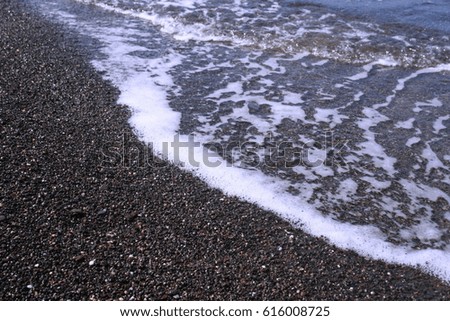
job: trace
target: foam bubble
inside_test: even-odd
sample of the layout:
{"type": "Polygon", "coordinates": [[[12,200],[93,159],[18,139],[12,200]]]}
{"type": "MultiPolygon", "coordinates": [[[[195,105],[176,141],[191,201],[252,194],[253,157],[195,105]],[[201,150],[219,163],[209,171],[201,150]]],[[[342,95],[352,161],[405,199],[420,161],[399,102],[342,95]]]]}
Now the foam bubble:
{"type": "Polygon", "coordinates": [[[405,121],[398,122],[395,126],[396,128],[411,129],[415,126],[414,125],[415,118],[411,118],[405,121]]]}
{"type": "Polygon", "coordinates": [[[438,118],[433,125],[434,131],[437,134],[442,130],[446,128],[448,128],[442,123],[446,120],[448,120],[450,119],[450,115],[446,115],[448,116],[443,116],[438,118]]]}
{"type": "Polygon", "coordinates": [[[361,179],[368,182],[374,187],[378,190],[386,189],[386,188],[390,187],[392,183],[389,181],[380,181],[376,179],[374,177],[366,176],[365,176],[361,178],[361,179]]]}
{"type": "Polygon", "coordinates": [[[439,159],[436,154],[432,149],[430,145],[427,143],[425,148],[423,149],[422,153],[422,157],[426,159],[427,163],[426,168],[426,172],[430,174],[431,169],[436,168],[445,168],[443,164],[439,159]]]}
{"type": "Polygon", "coordinates": [[[422,140],[418,137],[412,137],[408,139],[406,143],[406,146],[410,147],[415,144],[421,141],[422,140]]]}

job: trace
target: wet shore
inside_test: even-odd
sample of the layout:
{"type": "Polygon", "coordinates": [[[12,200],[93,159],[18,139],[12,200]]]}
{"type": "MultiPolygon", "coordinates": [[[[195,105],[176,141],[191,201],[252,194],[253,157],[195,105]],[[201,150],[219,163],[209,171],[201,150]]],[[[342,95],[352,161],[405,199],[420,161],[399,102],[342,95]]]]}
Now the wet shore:
{"type": "Polygon", "coordinates": [[[125,166],[105,166],[105,154],[121,148],[124,138],[140,152],[147,151],[134,136],[127,122],[129,115],[126,106],[116,105],[118,91],[102,79],[88,63],[86,55],[78,44],[83,40],[36,16],[19,1],[5,0],[0,5],[0,135],[1,139],[0,160],[0,300],[11,300],[301,300],[450,300],[450,287],[438,279],[414,269],[366,259],[354,253],[338,249],[295,229],[272,213],[208,187],[205,183],[176,167],[151,157],[145,166],[125,160],[125,166]]]}

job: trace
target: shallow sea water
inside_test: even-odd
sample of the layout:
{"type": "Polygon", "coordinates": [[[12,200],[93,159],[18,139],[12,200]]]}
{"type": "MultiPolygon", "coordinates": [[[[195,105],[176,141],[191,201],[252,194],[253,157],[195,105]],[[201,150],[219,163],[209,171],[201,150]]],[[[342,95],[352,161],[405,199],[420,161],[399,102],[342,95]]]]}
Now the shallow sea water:
{"type": "Polygon", "coordinates": [[[193,172],[211,185],[272,210],[313,235],[323,236],[336,245],[355,250],[364,255],[393,262],[416,265],[450,281],[450,41],[448,37],[450,4],[446,1],[380,1],[368,0],[335,2],[322,0],[300,1],[189,0],[179,1],[155,0],[124,1],[118,0],[46,0],[34,3],[42,13],[95,40],[88,49],[92,52],[92,65],[122,91],[119,102],[128,105],[132,112],[130,123],[144,142],[152,145],[154,152],[193,172]]]}

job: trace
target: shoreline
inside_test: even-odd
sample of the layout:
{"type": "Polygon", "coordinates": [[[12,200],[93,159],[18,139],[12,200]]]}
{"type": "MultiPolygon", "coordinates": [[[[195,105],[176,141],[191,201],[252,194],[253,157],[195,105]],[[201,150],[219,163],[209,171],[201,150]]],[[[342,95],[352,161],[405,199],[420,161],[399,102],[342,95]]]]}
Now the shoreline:
{"type": "Polygon", "coordinates": [[[274,214],[209,187],[197,178],[170,164],[161,165],[159,160],[151,158],[147,166],[131,165],[108,169],[104,167],[104,151],[119,148],[124,136],[138,151],[147,151],[134,135],[128,124],[129,113],[126,106],[117,105],[118,91],[105,81],[89,64],[76,36],[65,34],[58,25],[50,23],[30,12],[21,1],[5,0],[0,5],[0,65],[0,130],[2,141],[0,156],[1,179],[0,200],[0,251],[1,257],[0,300],[301,300],[450,300],[450,286],[442,281],[415,269],[367,259],[349,251],[344,251],[294,228],[274,214]]]}

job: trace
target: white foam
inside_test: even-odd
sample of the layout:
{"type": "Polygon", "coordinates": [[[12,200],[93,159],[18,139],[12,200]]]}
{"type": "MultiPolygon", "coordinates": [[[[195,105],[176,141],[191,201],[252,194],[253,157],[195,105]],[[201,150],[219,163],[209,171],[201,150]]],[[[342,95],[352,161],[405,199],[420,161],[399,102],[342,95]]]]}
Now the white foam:
{"type": "Polygon", "coordinates": [[[446,115],[448,116],[443,116],[438,118],[434,123],[433,125],[434,131],[434,133],[438,134],[440,131],[446,128],[447,128],[444,124],[443,126],[443,121],[448,120],[450,119],[450,115],[446,115]]]}
{"type": "Polygon", "coordinates": [[[370,176],[365,176],[361,178],[363,180],[370,183],[375,189],[380,190],[385,189],[391,186],[391,182],[389,181],[380,181],[370,176]]]}
{"type": "Polygon", "coordinates": [[[402,212],[403,211],[399,211],[400,205],[401,204],[390,197],[383,195],[380,202],[379,203],[384,210],[389,213],[395,213],[397,217],[401,217],[406,218],[406,214],[405,216],[402,212]]]}
{"type": "MultiPolygon", "coordinates": [[[[382,235],[376,228],[368,226],[357,226],[347,223],[339,223],[321,215],[307,204],[285,192],[287,187],[285,182],[265,176],[255,171],[248,171],[233,167],[227,167],[225,163],[215,168],[208,167],[201,163],[198,167],[188,166],[184,168],[190,170],[193,174],[201,177],[213,187],[219,188],[229,195],[235,195],[273,211],[313,235],[326,237],[329,241],[342,248],[354,250],[365,255],[369,255],[373,258],[386,260],[392,262],[413,265],[418,265],[427,270],[437,274],[444,279],[450,280],[450,259],[447,253],[437,250],[412,250],[385,242],[382,235]]],[[[152,119],[139,119],[143,116],[134,115],[133,125],[138,126],[137,129],[144,134],[143,139],[147,142],[154,142],[155,137],[154,131],[162,133],[157,137],[168,137],[175,134],[172,127],[163,126],[162,121],[154,121],[155,125],[161,125],[151,129],[145,125],[152,119]]],[[[155,116],[152,111],[154,107],[143,97],[142,106],[135,95],[131,101],[126,100],[132,96],[121,96],[121,102],[130,104],[137,103],[137,109],[144,108],[146,104],[149,112],[144,114],[150,118],[155,116]]],[[[349,197],[357,190],[357,183],[349,179],[341,183],[339,193],[344,199],[349,197]]],[[[166,113],[173,114],[166,101],[160,101],[158,110],[166,109],[166,113]]],[[[181,154],[181,160],[189,165],[189,155],[181,154]]],[[[198,149],[193,156],[197,159],[201,159],[203,151],[198,149]]],[[[158,90],[152,85],[153,90],[158,90]]],[[[160,97],[164,97],[161,92],[160,97]]]]}
{"type": "Polygon", "coordinates": [[[364,71],[355,75],[346,78],[353,81],[364,79],[368,77],[370,72],[376,65],[387,66],[392,67],[398,65],[398,62],[397,62],[391,58],[387,57],[389,58],[379,59],[378,60],[365,65],[362,67],[364,71]]]}
{"type": "Polygon", "coordinates": [[[416,118],[411,118],[405,121],[397,122],[395,125],[396,128],[411,129],[415,126],[413,126],[415,119],[416,118]]]}
{"type": "Polygon", "coordinates": [[[442,198],[446,200],[446,201],[450,203],[450,196],[446,194],[441,190],[424,184],[420,184],[404,179],[398,180],[405,188],[411,198],[411,199],[424,198],[429,200],[433,202],[436,202],[438,198],[442,198]]]}
{"type": "MultiPolygon", "coordinates": [[[[172,35],[176,40],[185,41],[194,40],[198,41],[227,42],[229,41],[237,45],[242,46],[251,45],[252,43],[242,38],[233,36],[233,34],[229,35],[222,33],[216,33],[211,24],[196,23],[190,24],[184,24],[181,20],[165,15],[160,15],[152,11],[148,12],[144,12],[127,9],[123,9],[104,3],[91,0],[77,0],[79,1],[95,5],[105,10],[136,18],[147,21],[156,26],[160,27],[162,32],[172,35]]],[[[188,8],[192,8],[196,4],[202,3],[205,1],[187,1],[185,0],[174,5],[188,8]]],[[[163,5],[170,5],[173,3],[167,1],[163,1],[163,5]]]]}
{"type": "Polygon", "coordinates": [[[319,19],[319,21],[325,20],[331,17],[336,17],[336,15],[334,14],[324,14],[326,15],[322,15],[319,19]]]}
{"type": "Polygon", "coordinates": [[[411,139],[410,137],[406,143],[406,146],[410,147],[415,144],[421,141],[422,140],[418,137],[411,137],[411,139]]]}
{"type": "Polygon", "coordinates": [[[363,112],[366,117],[362,119],[357,122],[358,126],[365,131],[364,137],[366,141],[357,145],[360,147],[360,151],[355,152],[359,154],[371,155],[374,165],[385,170],[389,175],[393,176],[396,172],[394,165],[397,161],[395,157],[388,156],[383,146],[376,142],[376,134],[369,129],[375,126],[380,122],[384,121],[389,119],[387,117],[381,114],[373,108],[364,108],[363,112]]]}
{"type": "Polygon", "coordinates": [[[439,239],[441,238],[442,234],[439,228],[436,224],[431,222],[428,220],[422,220],[419,224],[415,225],[414,228],[415,236],[422,240],[426,240],[439,239]]]}
{"type": "Polygon", "coordinates": [[[263,65],[270,67],[272,72],[277,72],[281,74],[284,74],[286,71],[286,69],[277,62],[281,59],[275,57],[271,57],[273,58],[270,58],[263,63],[263,65]]]}
{"type": "Polygon", "coordinates": [[[353,179],[349,178],[340,183],[340,185],[335,196],[339,198],[339,200],[347,201],[351,201],[352,200],[352,196],[357,192],[358,185],[353,179]]]}
{"type": "MultiPolygon", "coordinates": [[[[334,171],[329,167],[322,165],[321,166],[315,167],[314,170],[313,170],[316,175],[323,177],[329,177],[334,176],[334,171]]],[[[326,160],[326,153],[321,153],[323,154],[316,155],[316,159],[319,160],[326,160]]]]}
{"type": "Polygon", "coordinates": [[[425,148],[423,149],[422,153],[422,157],[426,159],[427,163],[426,169],[427,173],[430,173],[431,169],[436,168],[445,168],[443,164],[439,159],[438,157],[432,149],[430,145],[427,143],[425,148]]]}
{"type": "Polygon", "coordinates": [[[346,116],[342,115],[338,113],[339,108],[333,109],[329,109],[315,108],[316,113],[314,115],[315,120],[318,122],[323,122],[330,123],[330,127],[333,128],[337,125],[335,124],[341,124],[343,120],[349,118],[346,116]]]}
{"type": "Polygon", "coordinates": [[[290,92],[286,90],[283,90],[283,103],[295,105],[304,103],[304,102],[303,98],[302,100],[303,94],[301,94],[290,92]]]}
{"type": "MultiPolygon", "coordinates": [[[[450,281],[450,256],[448,252],[428,249],[416,250],[386,242],[383,234],[377,228],[370,226],[360,226],[339,222],[321,214],[305,201],[286,192],[290,184],[280,179],[266,176],[257,171],[250,171],[230,166],[224,161],[219,162],[218,166],[206,166],[203,160],[209,152],[203,148],[194,148],[191,154],[185,149],[181,149],[177,159],[185,164],[184,169],[203,179],[211,186],[259,205],[264,208],[275,212],[312,235],[325,237],[332,243],[342,248],[353,250],[363,255],[396,263],[407,264],[420,267],[450,281]],[[197,167],[189,162],[192,158],[200,161],[197,167]]],[[[169,146],[175,139],[180,123],[180,114],[169,107],[168,92],[175,90],[170,71],[173,67],[183,63],[184,56],[172,52],[155,59],[148,59],[133,57],[126,54],[128,45],[130,53],[137,48],[121,41],[120,36],[113,39],[96,27],[82,29],[106,44],[103,51],[109,58],[96,62],[95,66],[102,71],[108,70],[107,77],[122,91],[118,102],[130,106],[132,113],[130,123],[137,131],[144,142],[153,144],[155,153],[166,155],[174,163],[176,155],[172,149],[165,150],[163,146],[169,146]],[[142,68],[136,68],[139,63],[142,68]]],[[[388,157],[383,149],[375,142],[375,134],[370,131],[370,127],[386,118],[372,108],[364,108],[365,117],[358,124],[364,129],[368,141],[361,146],[362,152],[367,153],[375,159],[375,163],[391,174],[395,172],[394,167],[395,159],[388,157]]],[[[402,183],[415,198],[418,194],[432,200],[442,197],[449,201],[449,196],[438,189],[420,185],[414,185],[405,179],[402,183]]],[[[268,103],[274,109],[280,110],[277,121],[284,117],[298,115],[298,108],[269,101],[261,97],[250,97],[260,103],[268,103]]],[[[338,194],[344,199],[350,199],[357,192],[358,184],[354,179],[347,179],[339,183],[338,194]]],[[[209,99],[231,99],[222,97],[227,90],[235,95],[233,99],[237,99],[242,89],[242,82],[235,82],[220,92],[214,93],[209,99]]],[[[425,237],[434,237],[434,226],[418,226],[418,232],[425,237]]],[[[249,117],[248,112],[245,108],[234,108],[235,117],[249,117]]],[[[367,178],[372,185],[387,186],[382,182],[367,178]]],[[[326,175],[328,169],[315,169],[317,175],[326,175]]],[[[424,151],[424,157],[430,160],[435,155],[424,151]]],[[[431,68],[426,72],[437,72],[446,68],[431,68]]],[[[180,135],[180,141],[189,142],[188,137],[180,135]]],[[[196,137],[199,141],[205,143],[205,137],[196,137]]],[[[403,89],[400,82],[396,90],[403,89]]],[[[255,115],[252,123],[259,119],[255,115]]],[[[430,163],[431,168],[438,165],[430,163]]]]}
{"type": "Polygon", "coordinates": [[[320,96],[319,100],[327,101],[331,101],[335,99],[337,96],[334,94],[324,92],[322,88],[316,93],[320,96]]]}
{"type": "MultiPolygon", "coordinates": [[[[443,105],[443,104],[438,98],[434,98],[431,100],[426,101],[428,102],[418,102],[415,104],[416,108],[425,107],[442,107],[443,105]]],[[[421,110],[420,108],[419,112],[421,110]]]]}
{"type": "Polygon", "coordinates": [[[158,4],[161,4],[165,6],[173,6],[177,7],[194,8],[197,6],[205,3],[205,0],[185,0],[169,1],[165,0],[167,1],[157,1],[158,4]]]}
{"type": "Polygon", "coordinates": [[[412,46],[411,43],[408,42],[405,38],[406,37],[400,36],[396,36],[392,37],[393,39],[398,40],[402,42],[407,46],[412,46]]]}
{"type": "MultiPolygon", "coordinates": [[[[238,97],[236,101],[240,101],[239,96],[243,94],[243,83],[239,81],[240,82],[234,82],[228,83],[226,87],[215,91],[215,92],[207,96],[207,98],[212,98],[221,99],[224,94],[228,94],[231,93],[235,94],[232,96],[236,96],[238,97]]],[[[227,100],[232,100],[234,99],[227,98],[227,100]]]]}
{"type": "MultiPolygon", "coordinates": [[[[450,71],[450,64],[440,64],[439,66],[421,69],[404,78],[398,80],[397,86],[395,88],[392,92],[392,94],[387,97],[384,103],[374,105],[374,108],[386,107],[390,105],[390,104],[396,96],[398,92],[403,90],[407,82],[424,74],[435,73],[439,73],[443,71],[450,71]]],[[[438,101],[440,100],[436,98],[432,100],[425,103],[416,103],[416,109],[413,110],[416,112],[420,112],[420,107],[425,106],[442,107],[442,102],[438,101]]]]}
{"type": "Polygon", "coordinates": [[[446,212],[444,215],[444,218],[448,221],[450,222],[450,212],[446,212]]]}
{"type": "Polygon", "coordinates": [[[313,66],[322,66],[329,62],[329,60],[328,59],[324,59],[319,61],[315,63],[310,64],[313,66]]]}

